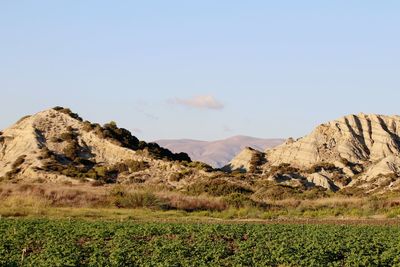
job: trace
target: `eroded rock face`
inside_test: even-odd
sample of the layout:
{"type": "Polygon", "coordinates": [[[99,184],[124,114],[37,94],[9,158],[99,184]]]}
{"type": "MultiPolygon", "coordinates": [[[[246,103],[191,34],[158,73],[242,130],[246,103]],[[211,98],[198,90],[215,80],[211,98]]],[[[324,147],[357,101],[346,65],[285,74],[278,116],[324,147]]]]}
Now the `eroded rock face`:
{"type": "Polygon", "coordinates": [[[322,187],[331,191],[335,191],[339,188],[338,187],[334,185],[334,184],[329,178],[329,177],[323,174],[319,173],[314,173],[307,176],[307,181],[313,185],[322,187]]]}
{"type": "MultiPolygon", "coordinates": [[[[334,191],[346,187],[360,187],[373,191],[383,191],[388,190],[390,184],[390,190],[396,190],[396,186],[400,187],[397,181],[400,175],[400,116],[370,115],[361,114],[357,115],[351,115],[320,125],[310,134],[297,140],[290,139],[280,146],[265,151],[265,162],[262,167],[264,176],[279,177],[305,177],[300,181],[318,186],[334,191]]],[[[233,160],[233,167],[247,169],[250,153],[249,151],[244,151],[233,160]]]]}
{"type": "MultiPolygon", "coordinates": [[[[141,143],[126,130],[117,128],[116,125],[110,124],[121,134],[121,140],[107,137],[113,135],[111,128],[103,128],[99,125],[83,122],[82,119],[64,110],[50,109],[22,119],[12,126],[1,133],[0,146],[0,177],[6,180],[23,181],[35,181],[39,179],[45,182],[56,182],[60,181],[79,182],[83,180],[103,179],[126,180],[146,177],[145,181],[140,182],[157,183],[161,182],[166,185],[177,186],[177,181],[169,182],[168,177],[189,168],[177,159],[182,158],[187,161],[186,155],[174,154],[156,145],[141,143]],[[172,156],[171,160],[164,159],[172,156]],[[129,147],[130,142],[133,144],[129,147]],[[158,157],[157,153],[161,153],[158,157]]],[[[193,169],[194,173],[200,172],[193,169]]]]}
{"type": "Polygon", "coordinates": [[[328,175],[317,172],[307,176],[309,181],[326,188],[331,189],[335,187],[339,188],[355,186],[372,187],[379,190],[387,190],[383,188],[377,188],[387,183],[387,177],[398,177],[400,173],[400,116],[371,115],[360,114],[346,116],[319,126],[309,135],[292,142],[288,142],[276,148],[266,152],[268,161],[264,168],[268,169],[272,166],[277,166],[285,164],[298,168],[301,172],[319,165],[332,165],[336,167],[328,171],[328,175]]]}
{"type": "Polygon", "coordinates": [[[331,162],[340,161],[344,159],[354,163],[364,163],[370,161],[376,161],[384,158],[388,156],[394,156],[398,157],[400,154],[400,116],[395,116],[373,115],[360,114],[358,115],[351,115],[319,126],[309,135],[293,142],[282,145],[274,149],[267,151],[268,160],[275,165],[286,163],[299,167],[309,167],[320,162],[331,162]]]}

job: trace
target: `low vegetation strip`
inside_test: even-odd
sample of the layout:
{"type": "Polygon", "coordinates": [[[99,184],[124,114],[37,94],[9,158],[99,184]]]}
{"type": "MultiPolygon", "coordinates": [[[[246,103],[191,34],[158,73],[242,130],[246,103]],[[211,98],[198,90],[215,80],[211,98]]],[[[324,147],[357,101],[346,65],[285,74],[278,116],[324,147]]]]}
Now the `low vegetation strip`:
{"type": "Polygon", "coordinates": [[[374,226],[297,225],[217,224],[170,224],[154,223],[140,224],[132,222],[100,222],[36,219],[0,219],[0,266],[7,266],[400,266],[400,227],[374,226]]]}

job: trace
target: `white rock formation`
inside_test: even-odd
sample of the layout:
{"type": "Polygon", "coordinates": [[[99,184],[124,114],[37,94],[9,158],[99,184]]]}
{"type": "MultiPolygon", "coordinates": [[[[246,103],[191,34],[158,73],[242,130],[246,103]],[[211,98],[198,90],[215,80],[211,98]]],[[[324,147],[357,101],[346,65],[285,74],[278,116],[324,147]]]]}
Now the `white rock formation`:
{"type": "Polygon", "coordinates": [[[257,167],[253,165],[255,161],[256,162],[263,158],[264,158],[264,154],[261,152],[249,147],[247,147],[236,156],[228,165],[224,167],[224,169],[229,170],[231,170],[250,171],[252,167],[257,167]]]}
{"type": "MultiPolygon", "coordinates": [[[[351,115],[320,125],[310,134],[297,140],[289,139],[283,144],[275,148],[266,150],[266,163],[262,166],[265,175],[282,175],[295,172],[297,176],[305,177],[308,182],[331,190],[346,187],[354,186],[367,188],[370,182],[379,185],[387,184],[389,179],[397,179],[400,175],[400,116],[368,115],[362,113],[358,115],[351,115]]],[[[237,162],[244,162],[249,153],[245,151],[238,156],[237,162]]],[[[400,184],[400,183],[391,183],[391,190],[394,184],[400,184]]],[[[232,166],[241,167],[240,163],[232,166]]],[[[291,177],[290,174],[284,177],[291,177]]]]}
{"type": "Polygon", "coordinates": [[[44,151],[49,151],[63,158],[64,150],[69,142],[57,141],[61,135],[73,129],[78,143],[85,151],[81,152],[83,158],[87,159],[101,166],[109,166],[129,160],[140,161],[144,161],[149,164],[149,168],[140,172],[140,177],[151,182],[164,182],[168,185],[168,177],[187,168],[178,162],[156,159],[142,150],[135,151],[135,150],[123,147],[113,140],[102,138],[93,131],[89,130],[85,130],[85,124],[65,113],[52,109],[50,109],[22,119],[14,125],[0,133],[0,177],[5,177],[10,171],[14,171],[13,180],[35,181],[39,179],[47,181],[63,181],[67,180],[73,182],[78,181],[60,173],[45,171],[43,167],[49,159],[42,158],[44,151]]]}
{"type": "Polygon", "coordinates": [[[309,135],[291,143],[287,143],[276,148],[267,151],[267,156],[270,163],[276,165],[287,163],[299,167],[308,167],[321,162],[331,162],[340,161],[344,159],[354,163],[362,163],[378,161],[388,156],[400,157],[400,116],[395,116],[373,115],[360,114],[358,115],[351,115],[319,126],[309,135]]]}

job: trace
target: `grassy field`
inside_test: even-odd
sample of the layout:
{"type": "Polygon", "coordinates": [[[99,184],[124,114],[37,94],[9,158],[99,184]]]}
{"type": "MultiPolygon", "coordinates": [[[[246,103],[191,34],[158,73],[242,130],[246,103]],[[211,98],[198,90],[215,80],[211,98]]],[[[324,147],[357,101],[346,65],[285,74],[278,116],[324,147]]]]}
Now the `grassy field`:
{"type": "Polygon", "coordinates": [[[256,205],[239,197],[232,205],[222,197],[214,197],[206,195],[198,195],[194,196],[181,193],[157,189],[152,192],[147,189],[125,188],[121,192],[121,187],[94,187],[86,185],[73,186],[69,185],[25,184],[0,184],[0,217],[20,217],[51,218],[55,219],[66,218],[104,220],[177,221],[194,221],[198,220],[207,221],[230,220],[291,220],[295,219],[364,220],[385,220],[391,223],[400,220],[400,198],[396,196],[389,196],[362,198],[333,195],[325,198],[307,199],[296,199],[292,198],[266,201],[261,205],[256,205]]]}
{"type": "Polygon", "coordinates": [[[259,224],[207,224],[107,222],[71,220],[23,219],[0,219],[0,266],[7,266],[400,266],[400,227],[381,226],[298,225],[276,224],[265,225],[259,224]]]}
{"type": "Polygon", "coordinates": [[[0,266],[400,266],[400,199],[395,196],[360,198],[334,195],[323,198],[309,199],[298,199],[290,198],[266,202],[261,205],[254,205],[246,199],[243,205],[230,204],[222,197],[214,197],[207,195],[191,195],[157,188],[152,192],[147,189],[131,187],[94,187],[86,185],[1,184],[0,192],[0,266]]]}

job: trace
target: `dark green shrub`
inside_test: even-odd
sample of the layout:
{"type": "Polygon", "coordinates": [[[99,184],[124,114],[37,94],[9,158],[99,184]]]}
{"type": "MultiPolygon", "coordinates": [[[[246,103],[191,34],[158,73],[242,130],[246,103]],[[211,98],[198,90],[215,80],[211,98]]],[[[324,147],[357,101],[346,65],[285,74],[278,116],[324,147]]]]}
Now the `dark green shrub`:
{"type": "Polygon", "coordinates": [[[341,172],[342,170],[334,165],[335,164],[325,162],[321,162],[321,163],[316,164],[306,171],[308,173],[317,173],[323,170],[330,172],[335,172],[333,171],[341,172]]]}
{"type": "Polygon", "coordinates": [[[91,132],[90,131],[94,130],[95,126],[96,125],[92,124],[88,121],[84,121],[83,123],[83,127],[82,129],[87,132],[91,132]]]}
{"type": "Polygon", "coordinates": [[[223,198],[226,203],[231,207],[237,208],[250,207],[261,207],[266,208],[267,206],[266,204],[257,202],[251,199],[249,195],[238,193],[233,193],[223,198]]]}
{"type": "Polygon", "coordinates": [[[276,200],[281,200],[289,198],[306,199],[314,199],[323,197],[327,195],[326,191],[327,190],[319,187],[310,188],[302,187],[292,187],[287,185],[275,184],[271,184],[262,189],[264,190],[260,193],[265,199],[276,200]]]}
{"type": "Polygon", "coordinates": [[[174,161],[187,162],[191,162],[191,160],[188,154],[181,152],[183,153],[176,153],[178,154],[173,153],[169,150],[159,146],[158,144],[154,143],[150,143],[140,142],[139,145],[139,149],[147,151],[151,156],[157,159],[161,159],[174,161]]]}
{"type": "MultiPolygon", "coordinates": [[[[103,127],[98,124],[92,124],[86,120],[83,124],[83,129],[86,131],[94,131],[95,134],[101,138],[107,139],[112,142],[120,146],[134,150],[145,150],[153,157],[157,159],[164,159],[174,161],[184,161],[191,162],[190,157],[185,153],[173,153],[169,150],[161,147],[155,143],[147,143],[143,141],[139,141],[136,137],[131,134],[131,132],[123,128],[119,128],[115,122],[111,122],[104,125],[103,127]]],[[[55,110],[69,114],[70,110],[59,107],[56,107],[55,110]]],[[[70,140],[74,138],[70,134],[62,137],[60,137],[64,140],[70,140]]]]}
{"type": "Polygon", "coordinates": [[[185,169],[179,172],[175,173],[174,173],[170,175],[169,180],[173,182],[178,182],[186,177],[187,177],[193,174],[193,170],[187,169],[185,169]]]}
{"type": "Polygon", "coordinates": [[[58,137],[52,137],[50,140],[51,142],[56,143],[62,143],[63,141],[64,140],[58,137]]]}
{"type": "Polygon", "coordinates": [[[80,147],[76,141],[75,141],[68,143],[68,144],[63,150],[63,152],[65,156],[66,157],[73,161],[75,159],[78,157],[80,149],[80,147]]]}
{"type": "Polygon", "coordinates": [[[42,160],[45,159],[51,159],[55,160],[55,156],[56,157],[54,152],[49,150],[47,147],[41,147],[40,150],[40,156],[39,154],[38,159],[42,160]]]}
{"type": "Polygon", "coordinates": [[[12,168],[15,169],[17,168],[25,162],[26,155],[20,155],[22,156],[18,157],[12,165],[12,168]]]}
{"type": "Polygon", "coordinates": [[[86,178],[86,172],[83,170],[74,166],[70,165],[66,167],[61,171],[61,175],[62,174],[69,177],[76,178],[82,178],[80,179],[86,178]]]}
{"type": "Polygon", "coordinates": [[[250,162],[250,167],[248,171],[251,173],[260,173],[261,171],[259,167],[266,163],[265,154],[260,152],[258,152],[253,154],[251,159],[250,162]]]}
{"type": "Polygon", "coordinates": [[[144,171],[150,167],[149,163],[145,161],[128,160],[124,162],[123,165],[125,165],[126,170],[124,171],[135,172],[144,171]]]}
{"type": "Polygon", "coordinates": [[[67,131],[69,132],[65,132],[60,135],[60,139],[63,141],[70,142],[76,139],[77,137],[76,133],[75,133],[72,131],[67,131]]]}
{"type": "Polygon", "coordinates": [[[8,180],[13,179],[16,175],[20,173],[21,169],[19,168],[14,168],[6,173],[4,178],[8,180]]]}
{"type": "Polygon", "coordinates": [[[198,182],[189,186],[188,188],[188,192],[193,194],[197,194],[206,193],[212,196],[226,196],[234,193],[247,194],[252,194],[253,192],[251,189],[242,185],[232,182],[221,179],[211,180],[202,182],[198,182]]]}
{"type": "Polygon", "coordinates": [[[114,165],[109,168],[110,171],[113,171],[117,173],[128,172],[132,173],[135,172],[143,171],[149,168],[150,167],[149,163],[145,161],[127,160],[126,161],[114,164],[114,165]]]}
{"type": "Polygon", "coordinates": [[[196,168],[198,170],[202,170],[206,172],[212,172],[214,170],[211,166],[207,164],[202,162],[196,161],[191,162],[183,161],[182,163],[188,167],[196,168]]]}
{"type": "Polygon", "coordinates": [[[130,208],[134,209],[137,208],[141,208],[160,209],[165,207],[166,205],[163,200],[158,197],[154,194],[150,192],[128,192],[122,189],[112,192],[113,202],[116,207],[121,208],[130,208]]]}
{"type": "Polygon", "coordinates": [[[106,124],[101,128],[96,127],[96,133],[97,133],[101,132],[100,136],[103,138],[110,139],[118,142],[121,146],[132,149],[133,150],[137,150],[139,146],[139,140],[134,136],[127,130],[123,128],[118,128],[115,122],[111,122],[107,124],[106,124]]]}
{"type": "Polygon", "coordinates": [[[53,109],[60,112],[68,115],[72,118],[82,122],[83,120],[77,113],[73,113],[69,108],[65,108],[58,106],[56,107],[53,108],[53,109]]]}
{"type": "Polygon", "coordinates": [[[288,174],[298,174],[300,170],[298,168],[294,167],[293,167],[289,164],[284,163],[277,166],[271,166],[269,170],[268,171],[267,176],[277,175],[288,174]]]}
{"type": "Polygon", "coordinates": [[[351,178],[347,177],[347,176],[340,173],[333,173],[331,180],[336,183],[339,183],[345,186],[349,184],[352,180],[351,178]]]}
{"type": "Polygon", "coordinates": [[[179,172],[175,173],[174,173],[169,176],[169,180],[172,182],[178,182],[184,178],[184,176],[179,172]]]}

